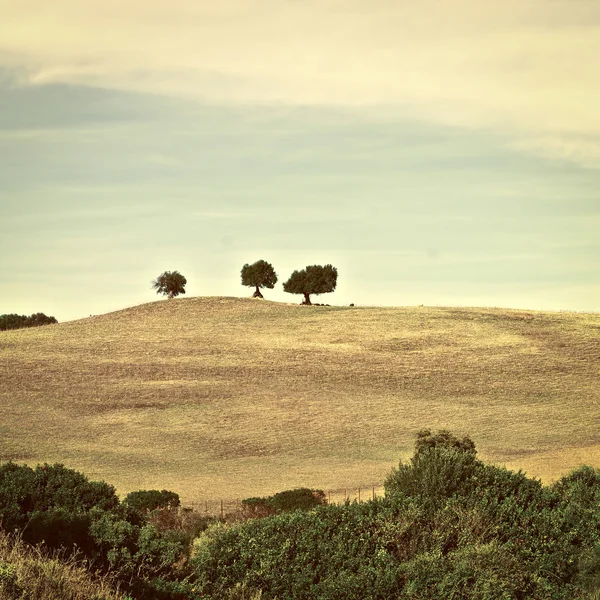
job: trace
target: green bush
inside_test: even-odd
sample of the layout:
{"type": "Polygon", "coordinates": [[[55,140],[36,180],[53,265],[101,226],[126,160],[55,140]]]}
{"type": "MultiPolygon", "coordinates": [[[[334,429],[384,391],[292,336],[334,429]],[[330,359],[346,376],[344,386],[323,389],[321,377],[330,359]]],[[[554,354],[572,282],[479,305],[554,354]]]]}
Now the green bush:
{"type": "Polygon", "coordinates": [[[402,598],[425,598],[429,600],[447,600],[448,598],[470,600],[502,600],[536,597],[536,584],[524,565],[506,548],[496,542],[484,545],[471,545],[450,554],[445,554],[438,552],[427,552],[419,554],[412,560],[402,564],[400,570],[405,583],[402,592],[402,598]]]}
{"type": "MultiPolygon", "coordinates": [[[[148,600],[258,600],[333,599],[496,600],[592,600],[600,587],[600,471],[584,466],[548,487],[520,472],[483,464],[469,438],[460,439],[447,432],[421,432],[418,436],[412,459],[391,472],[386,482],[386,496],[370,502],[328,506],[323,492],[302,488],[244,501],[248,510],[272,512],[267,518],[231,523],[202,519],[183,524],[190,514],[176,510],[180,498],[172,492],[151,490],[132,493],[119,505],[111,485],[89,482],[85,477],[58,465],[33,469],[9,464],[0,468],[0,516],[19,527],[31,542],[44,541],[44,546],[77,546],[97,571],[112,574],[132,598],[148,600]],[[201,532],[189,557],[190,526],[201,532]]],[[[20,593],[20,576],[0,561],[0,598],[20,593]]]]}
{"type": "Polygon", "coordinates": [[[76,514],[85,513],[94,508],[105,510],[114,510],[120,505],[114,487],[102,482],[91,482],[83,475],[60,464],[37,466],[34,470],[26,465],[8,463],[0,466],[0,521],[5,530],[23,529],[34,512],[45,512],[51,509],[63,509],[69,513],[76,514]]]}
{"type": "Polygon", "coordinates": [[[55,317],[49,317],[42,313],[37,313],[30,316],[11,314],[6,314],[0,315],[0,330],[6,330],[33,327],[50,324],[54,324],[58,322],[55,317]]]}
{"type": "Polygon", "coordinates": [[[430,449],[437,448],[453,449],[462,452],[475,456],[477,453],[475,444],[469,436],[465,436],[459,439],[447,430],[440,430],[437,434],[433,435],[430,429],[423,429],[418,432],[416,436],[415,449],[414,455],[417,456],[422,452],[430,449]]]}
{"type": "Polygon", "coordinates": [[[263,517],[282,512],[288,512],[298,510],[309,510],[318,506],[325,505],[327,501],[325,494],[322,490],[303,488],[295,488],[297,489],[282,491],[268,497],[255,497],[244,499],[242,502],[244,514],[248,517],[263,517]]]}
{"type": "Polygon", "coordinates": [[[350,599],[499,599],[570,600],[585,597],[586,590],[596,590],[600,580],[600,488],[598,471],[583,467],[548,488],[520,473],[488,465],[477,459],[474,444],[467,438],[458,439],[444,431],[434,436],[427,432],[419,436],[412,460],[392,472],[386,482],[386,497],[369,503],[318,507],[308,512],[280,512],[267,518],[207,529],[195,543],[192,564],[196,578],[194,598],[223,598],[242,589],[246,595],[260,594],[263,599],[345,598],[350,599]]]}
{"type": "Polygon", "coordinates": [[[418,498],[421,503],[429,509],[436,510],[455,494],[467,494],[476,484],[476,476],[483,465],[472,453],[444,447],[433,447],[424,449],[414,455],[408,464],[400,463],[398,468],[393,470],[384,483],[386,496],[401,494],[411,497],[418,498]]]}
{"type": "Polygon", "coordinates": [[[0,522],[6,530],[20,532],[23,540],[32,544],[43,544],[45,548],[76,550],[80,558],[84,557],[93,564],[94,568],[117,577],[124,587],[132,592],[144,590],[143,599],[165,598],[164,592],[151,592],[154,579],[161,578],[165,581],[181,576],[172,566],[186,557],[189,538],[185,532],[167,530],[160,532],[146,519],[161,510],[175,511],[180,499],[174,492],[142,491],[131,494],[126,502],[120,504],[113,487],[103,482],[91,482],[82,474],[59,465],[45,465],[34,468],[9,463],[0,467],[0,522]]]}
{"type": "Polygon", "coordinates": [[[155,510],[162,509],[174,509],[180,507],[180,499],[178,494],[174,492],[166,490],[139,490],[141,491],[130,492],[122,502],[129,508],[143,514],[147,514],[155,510]]]}

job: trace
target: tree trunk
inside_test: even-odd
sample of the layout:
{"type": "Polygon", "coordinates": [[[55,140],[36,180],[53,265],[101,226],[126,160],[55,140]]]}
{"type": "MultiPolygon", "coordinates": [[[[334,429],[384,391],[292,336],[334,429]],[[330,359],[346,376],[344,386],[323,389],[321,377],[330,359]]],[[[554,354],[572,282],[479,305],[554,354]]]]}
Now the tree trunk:
{"type": "Polygon", "coordinates": [[[312,304],[310,298],[310,294],[305,292],[304,295],[304,300],[303,304],[307,305],[311,305],[312,304]]]}
{"type": "Polygon", "coordinates": [[[256,286],[256,289],[253,295],[253,298],[264,298],[259,289],[259,286],[256,286]]]}

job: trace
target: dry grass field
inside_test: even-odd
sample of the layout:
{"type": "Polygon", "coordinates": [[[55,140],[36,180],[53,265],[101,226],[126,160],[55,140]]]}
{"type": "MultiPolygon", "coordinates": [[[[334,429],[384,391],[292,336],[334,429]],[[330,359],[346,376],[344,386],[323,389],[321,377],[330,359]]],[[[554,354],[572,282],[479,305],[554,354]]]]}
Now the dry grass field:
{"type": "Polygon", "coordinates": [[[0,459],[29,463],[59,462],[116,485],[120,493],[138,489],[167,488],[178,492],[186,502],[215,498],[242,498],[302,486],[332,490],[381,484],[391,467],[410,455],[416,430],[445,428],[473,436],[482,458],[550,481],[583,463],[600,466],[600,314],[548,313],[497,309],[312,307],[246,299],[212,297],[165,300],[78,321],[32,329],[0,332],[0,459]]]}

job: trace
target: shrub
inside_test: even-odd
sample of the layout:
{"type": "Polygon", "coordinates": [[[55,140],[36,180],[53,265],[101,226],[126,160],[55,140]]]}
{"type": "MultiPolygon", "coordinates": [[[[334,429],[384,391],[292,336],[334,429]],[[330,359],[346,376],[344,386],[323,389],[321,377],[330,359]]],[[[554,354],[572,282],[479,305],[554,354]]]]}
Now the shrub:
{"type": "Polygon", "coordinates": [[[297,510],[308,510],[326,504],[326,498],[325,493],[321,490],[302,488],[279,492],[269,498],[269,503],[275,510],[287,512],[297,510]]]}
{"type": "Polygon", "coordinates": [[[63,508],[52,508],[46,511],[35,511],[31,513],[27,525],[22,531],[23,540],[33,545],[42,543],[51,548],[70,548],[77,547],[80,551],[89,556],[94,552],[95,545],[89,533],[90,517],[86,514],[72,513],[63,508]]]}
{"type": "Polygon", "coordinates": [[[141,491],[130,492],[122,502],[129,508],[142,514],[147,514],[158,509],[174,509],[180,506],[180,499],[178,494],[174,492],[166,490],[139,490],[141,491]]]}
{"type": "Polygon", "coordinates": [[[84,513],[93,508],[104,510],[113,510],[120,504],[114,487],[102,482],[91,482],[82,474],[67,468],[60,464],[37,466],[34,470],[27,466],[8,463],[0,467],[0,520],[7,531],[23,528],[34,512],[43,512],[53,509],[62,509],[72,514],[84,513]]]}
{"type": "MultiPolygon", "coordinates": [[[[399,598],[427,600],[456,599],[503,599],[568,600],[583,597],[584,590],[596,590],[600,578],[600,521],[598,472],[588,468],[579,469],[548,488],[522,474],[485,464],[477,459],[473,442],[442,432],[433,437],[429,432],[419,436],[413,457],[391,473],[386,482],[386,498],[366,503],[337,506],[318,506],[312,511],[280,512],[268,517],[230,526],[211,527],[195,542],[192,562],[196,579],[194,598],[223,598],[241,589],[246,594],[262,594],[263,600],[318,598],[376,599],[399,598]]],[[[271,497],[250,499],[247,504],[271,508],[271,497]]]]}
{"type": "Polygon", "coordinates": [[[9,536],[0,530],[0,598],[6,600],[129,600],[115,589],[114,583],[109,577],[93,576],[73,557],[49,555],[40,548],[34,548],[22,542],[18,537],[9,536]]]}
{"type": "Polygon", "coordinates": [[[417,457],[420,453],[433,448],[439,448],[452,449],[475,456],[477,453],[474,442],[467,435],[460,439],[456,437],[447,430],[441,430],[434,436],[429,429],[423,429],[417,433],[415,445],[415,454],[417,457]]]}
{"type": "Polygon", "coordinates": [[[244,499],[242,502],[244,515],[250,517],[263,517],[274,514],[278,512],[288,512],[298,510],[309,510],[327,503],[325,493],[321,490],[305,488],[295,488],[297,489],[282,491],[268,497],[255,497],[244,499]]]}
{"type": "Polygon", "coordinates": [[[496,542],[487,544],[470,546],[445,555],[439,552],[421,553],[412,560],[401,565],[400,570],[406,583],[403,590],[403,598],[426,598],[430,600],[446,600],[450,598],[474,600],[504,600],[516,598],[536,598],[536,586],[531,575],[523,564],[506,548],[496,542]]]}
{"type": "Polygon", "coordinates": [[[58,323],[55,317],[49,317],[42,313],[37,313],[30,316],[11,314],[6,314],[0,315],[0,330],[7,330],[32,327],[58,323]]]}
{"type": "Polygon", "coordinates": [[[440,508],[448,499],[459,492],[465,493],[473,487],[475,477],[482,465],[471,452],[464,452],[453,448],[437,447],[431,447],[416,452],[408,464],[399,463],[399,467],[391,472],[384,484],[386,495],[391,496],[399,494],[417,498],[427,508],[433,510],[440,508]]]}

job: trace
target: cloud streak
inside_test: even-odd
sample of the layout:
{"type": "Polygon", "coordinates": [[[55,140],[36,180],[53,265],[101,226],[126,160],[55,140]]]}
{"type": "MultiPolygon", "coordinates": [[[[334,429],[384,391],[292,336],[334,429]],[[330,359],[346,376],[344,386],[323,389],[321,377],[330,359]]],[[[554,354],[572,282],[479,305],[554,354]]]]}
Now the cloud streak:
{"type": "Polygon", "coordinates": [[[48,3],[19,0],[6,7],[0,27],[0,59],[5,65],[27,69],[29,84],[74,83],[184,96],[208,102],[239,104],[251,103],[346,106],[382,114],[397,114],[468,127],[511,128],[536,138],[544,152],[597,164],[597,154],[579,135],[600,133],[600,6],[587,0],[510,0],[501,3],[464,0],[415,2],[378,0],[371,3],[327,0],[292,2],[269,0],[234,0],[224,3],[156,0],[151,3],[138,1],[60,0],[48,3]],[[566,134],[576,149],[565,156],[552,140],[566,134]]]}

